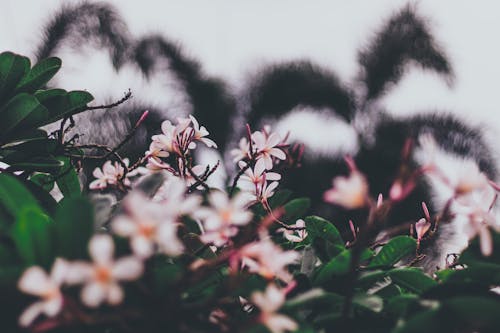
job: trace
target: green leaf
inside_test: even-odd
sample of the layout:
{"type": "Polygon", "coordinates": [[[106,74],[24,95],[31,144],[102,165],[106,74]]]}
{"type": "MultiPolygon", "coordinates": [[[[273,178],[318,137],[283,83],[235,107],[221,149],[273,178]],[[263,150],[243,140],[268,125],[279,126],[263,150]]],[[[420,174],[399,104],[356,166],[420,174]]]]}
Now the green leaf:
{"type": "Polygon", "coordinates": [[[54,57],[51,58],[43,59],[35,65],[18,85],[16,89],[18,93],[19,92],[28,92],[32,93],[39,89],[43,86],[58,72],[61,67],[61,59],[54,57]]]}
{"type": "Polygon", "coordinates": [[[38,102],[38,101],[34,96],[24,93],[17,95],[13,98],[0,110],[0,114],[2,118],[2,122],[0,122],[0,137],[5,138],[11,130],[18,126],[22,126],[24,121],[38,123],[47,118],[48,112],[46,108],[38,102]]]}
{"type": "Polygon", "coordinates": [[[413,238],[406,236],[397,236],[389,241],[372,260],[368,267],[371,268],[386,267],[390,267],[394,265],[398,262],[403,258],[415,252],[416,248],[416,242],[413,238]]]}
{"type": "Polygon", "coordinates": [[[24,162],[15,163],[10,166],[9,170],[13,171],[17,171],[21,170],[25,171],[34,172],[34,171],[39,172],[56,173],[60,171],[64,164],[64,163],[54,158],[50,157],[36,157],[24,162]]]}
{"type": "Polygon", "coordinates": [[[11,236],[16,246],[17,251],[19,255],[23,260],[26,266],[36,265],[40,265],[44,267],[49,267],[52,262],[54,257],[53,248],[53,224],[50,218],[45,214],[37,206],[24,208],[20,211],[14,224],[11,229],[11,236]]]}
{"type": "Polygon", "coordinates": [[[4,173],[0,173],[0,203],[4,208],[12,217],[16,217],[21,210],[26,207],[30,207],[39,205],[37,201],[26,187],[18,180],[14,177],[10,175],[4,173]]]}
{"type": "Polygon", "coordinates": [[[353,304],[360,306],[369,310],[377,313],[382,311],[383,307],[383,301],[381,297],[374,295],[360,294],[356,294],[353,298],[353,304]]]}
{"type": "Polygon", "coordinates": [[[57,251],[59,255],[68,259],[81,259],[87,257],[87,244],[93,233],[94,227],[94,220],[93,207],[87,199],[82,197],[73,197],[64,199],[60,202],[60,206],[56,213],[55,224],[57,239],[57,251]]]}
{"type": "Polygon", "coordinates": [[[309,238],[319,258],[323,261],[327,261],[344,250],[344,243],[338,231],[332,223],[320,217],[314,216],[309,216],[304,219],[309,238]]]}
{"type": "Polygon", "coordinates": [[[54,181],[52,176],[48,174],[43,173],[39,173],[34,175],[30,177],[30,180],[44,189],[45,191],[50,192],[54,187],[54,181]]]}
{"type": "Polygon", "coordinates": [[[39,129],[28,129],[24,130],[14,131],[4,139],[7,144],[2,147],[9,147],[14,146],[20,143],[42,140],[47,139],[47,135],[46,131],[39,129]]]}
{"type": "Polygon", "coordinates": [[[80,184],[78,176],[68,157],[58,157],[57,159],[65,165],[62,168],[60,173],[55,176],[56,182],[59,189],[65,198],[70,197],[81,196],[81,191],[80,184]]]}
{"type": "Polygon", "coordinates": [[[312,201],[308,198],[298,198],[290,201],[284,205],[285,213],[284,219],[292,223],[293,223],[299,218],[305,215],[309,208],[312,201]]]}
{"type": "MultiPolygon", "coordinates": [[[[352,254],[351,250],[344,250],[328,262],[319,268],[317,272],[314,277],[314,285],[321,285],[330,281],[332,277],[342,275],[348,273],[350,268],[352,254]]],[[[368,249],[364,249],[362,253],[360,259],[360,263],[368,259],[373,255],[372,251],[368,249]]]]}
{"type": "Polygon", "coordinates": [[[418,296],[411,294],[404,294],[395,296],[388,300],[385,310],[389,313],[394,316],[403,316],[407,313],[409,308],[414,304],[418,302],[418,296]]]}
{"type": "Polygon", "coordinates": [[[26,57],[15,54],[11,52],[5,52],[0,54],[0,106],[9,97],[17,85],[23,78],[29,70],[30,66],[30,60],[26,57]]]}
{"type": "Polygon", "coordinates": [[[436,285],[437,285],[437,282],[427,275],[421,270],[417,268],[399,268],[388,271],[388,275],[394,283],[408,290],[419,294],[436,285]]]}
{"type": "Polygon", "coordinates": [[[81,112],[87,105],[90,102],[94,99],[92,95],[85,91],[71,91],[67,93],[62,90],[50,90],[48,91],[35,94],[36,98],[48,109],[49,113],[47,120],[39,125],[40,126],[52,123],[58,120],[81,112]]]}

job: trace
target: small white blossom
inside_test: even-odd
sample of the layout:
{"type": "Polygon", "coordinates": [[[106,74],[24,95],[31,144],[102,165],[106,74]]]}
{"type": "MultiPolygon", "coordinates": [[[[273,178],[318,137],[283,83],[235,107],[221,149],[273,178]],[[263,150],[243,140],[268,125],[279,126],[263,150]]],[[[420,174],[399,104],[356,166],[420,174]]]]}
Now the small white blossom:
{"type": "Polygon", "coordinates": [[[256,273],[268,279],[278,278],[286,282],[292,281],[292,275],[287,271],[286,267],[294,262],[298,259],[299,255],[296,251],[283,251],[279,246],[275,244],[269,239],[265,239],[258,242],[254,242],[246,245],[238,252],[242,260],[242,266],[247,267],[250,272],[256,273]]]}
{"type": "Polygon", "coordinates": [[[168,216],[164,212],[164,207],[159,204],[150,201],[142,195],[135,193],[131,193],[125,198],[123,203],[126,214],[117,216],[112,222],[111,226],[114,233],[120,236],[130,238],[130,244],[133,251],[136,255],[142,258],[147,258],[154,254],[156,247],[160,248],[162,252],[170,256],[177,256],[181,254],[183,250],[183,245],[177,236],[177,224],[168,216]]]}
{"type": "Polygon", "coordinates": [[[63,297],[60,288],[66,277],[68,272],[68,263],[62,259],[58,258],[53,264],[50,276],[39,266],[32,266],[25,271],[20,278],[18,284],[18,288],[25,293],[40,297],[42,299],[30,305],[21,315],[19,319],[19,324],[24,327],[29,326],[40,314],[44,314],[50,317],[54,317],[61,311],[63,303],[63,297]]]}
{"type": "Polygon", "coordinates": [[[230,153],[233,157],[233,161],[236,162],[248,158],[250,158],[250,146],[248,140],[244,137],[240,139],[238,147],[231,150],[230,153]]]}
{"type": "Polygon", "coordinates": [[[259,318],[261,323],[267,326],[272,333],[282,333],[288,331],[294,331],[298,329],[298,324],[293,320],[287,316],[276,312],[281,308],[285,301],[285,294],[273,284],[269,284],[264,293],[259,291],[255,292],[251,295],[251,301],[260,309],[261,313],[259,318]]]}
{"type": "Polygon", "coordinates": [[[278,232],[282,232],[284,237],[289,241],[292,242],[297,243],[301,242],[305,240],[308,234],[305,228],[305,221],[301,219],[298,219],[295,224],[290,225],[290,227],[297,228],[296,230],[281,228],[277,229],[278,232]]]}
{"type": "Polygon", "coordinates": [[[265,169],[269,170],[273,168],[272,156],[281,160],[286,160],[286,154],[281,149],[277,147],[281,140],[280,136],[276,133],[273,133],[267,136],[261,132],[257,131],[252,134],[252,140],[254,141],[255,147],[257,150],[257,164],[263,163],[265,169]]]}
{"type": "Polygon", "coordinates": [[[201,239],[206,242],[213,242],[215,246],[220,246],[237,233],[237,227],[248,224],[252,218],[252,214],[247,210],[248,198],[244,195],[239,193],[231,199],[223,192],[215,191],[210,194],[209,199],[210,207],[205,207],[201,208],[196,212],[195,216],[202,220],[205,233],[201,239]]]}
{"type": "Polygon", "coordinates": [[[339,205],[349,209],[356,209],[365,206],[368,193],[368,185],[364,176],[359,171],[353,170],[348,177],[342,176],[334,178],[333,183],[333,188],[332,188],[325,192],[323,198],[327,202],[339,205]]]}
{"type": "Polygon", "coordinates": [[[130,281],[138,279],[143,274],[143,264],[141,260],[133,256],[124,257],[116,260],[113,259],[114,249],[114,244],[112,239],[109,235],[102,234],[93,236],[89,242],[89,253],[93,262],[89,263],[85,262],[76,262],[72,264],[70,277],[68,279],[68,283],[75,284],[84,283],[81,293],[82,302],[89,307],[96,307],[105,302],[112,305],[116,305],[122,302],[124,295],[122,287],[117,283],[120,281],[130,281]]]}
{"type": "MultiPolygon", "coordinates": [[[[110,185],[117,185],[120,181],[123,176],[125,171],[123,167],[120,163],[116,162],[106,161],[103,166],[102,169],[98,167],[94,169],[93,174],[96,179],[89,184],[89,188],[92,190],[100,190],[104,189],[110,185]]],[[[127,175],[122,181],[125,186],[130,186],[130,182],[127,175]]],[[[127,167],[129,163],[129,159],[124,159],[123,161],[127,167]]]]}
{"type": "Polygon", "coordinates": [[[212,148],[217,148],[217,147],[216,143],[212,140],[205,137],[210,134],[209,133],[204,126],[200,126],[197,120],[191,115],[188,117],[190,118],[193,125],[194,134],[193,137],[194,140],[199,141],[205,144],[208,148],[214,147],[212,148]]]}

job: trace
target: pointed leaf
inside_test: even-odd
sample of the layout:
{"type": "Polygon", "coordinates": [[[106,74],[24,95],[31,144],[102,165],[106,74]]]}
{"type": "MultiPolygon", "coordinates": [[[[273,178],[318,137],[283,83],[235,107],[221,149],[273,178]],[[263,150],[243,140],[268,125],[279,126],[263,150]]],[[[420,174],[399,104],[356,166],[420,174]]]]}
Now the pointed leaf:
{"type": "Polygon", "coordinates": [[[386,267],[390,267],[394,265],[398,262],[403,258],[415,252],[416,248],[416,242],[413,238],[406,236],[397,236],[389,241],[386,245],[384,245],[378,254],[374,258],[371,262],[369,266],[371,268],[386,267]]]}
{"type": "Polygon", "coordinates": [[[29,70],[30,66],[30,62],[28,58],[15,54],[11,52],[5,52],[0,54],[0,107],[8,99],[16,86],[23,78],[29,70]]]}
{"type": "Polygon", "coordinates": [[[19,84],[16,88],[17,92],[28,92],[32,93],[44,86],[59,70],[61,67],[61,59],[54,57],[51,58],[43,59],[35,65],[19,84]]]}

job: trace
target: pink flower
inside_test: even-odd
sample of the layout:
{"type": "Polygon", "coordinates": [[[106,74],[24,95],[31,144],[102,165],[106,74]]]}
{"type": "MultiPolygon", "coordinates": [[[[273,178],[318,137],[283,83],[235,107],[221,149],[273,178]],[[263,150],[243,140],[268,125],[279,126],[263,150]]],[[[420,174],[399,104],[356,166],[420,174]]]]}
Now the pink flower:
{"type": "Polygon", "coordinates": [[[239,142],[239,144],[238,148],[235,148],[230,151],[230,153],[233,157],[233,161],[236,162],[248,158],[250,158],[250,146],[248,140],[245,138],[241,138],[239,142]]]}
{"type": "Polygon", "coordinates": [[[272,157],[282,160],[286,159],[286,154],[281,149],[277,147],[281,140],[279,134],[273,133],[266,137],[262,132],[257,131],[252,134],[252,139],[255,143],[255,147],[257,150],[257,164],[263,163],[265,169],[269,170],[273,168],[273,164],[272,157]]]}
{"type": "Polygon", "coordinates": [[[54,317],[61,311],[63,303],[63,297],[60,288],[68,272],[68,263],[62,259],[58,258],[53,264],[50,276],[46,274],[44,270],[38,266],[32,266],[25,271],[20,278],[18,283],[18,287],[22,292],[40,297],[42,299],[34,303],[27,308],[21,315],[19,319],[19,324],[25,327],[30,325],[40,314],[44,314],[50,317],[54,317]]]}
{"type": "MultiPolygon", "coordinates": [[[[254,185],[255,188],[257,186],[266,180],[269,181],[276,181],[281,179],[281,175],[275,172],[265,172],[265,168],[263,163],[257,163],[253,169],[249,168],[245,171],[243,176],[241,178],[242,181],[246,181],[254,185]]],[[[246,162],[240,161],[239,165],[242,169],[246,166],[246,162]]]]}
{"type": "Polygon", "coordinates": [[[248,200],[241,192],[231,199],[223,192],[215,191],[210,194],[209,199],[210,207],[205,207],[201,208],[196,212],[195,216],[202,220],[206,233],[202,236],[202,240],[206,242],[214,242],[214,245],[219,246],[223,245],[231,237],[237,233],[237,226],[242,226],[248,224],[252,218],[252,214],[247,210],[248,200]]]}
{"type": "MultiPolygon", "coordinates": [[[[89,186],[90,190],[100,190],[104,189],[110,185],[117,185],[122,177],[125,171],[123,167],[120,163],[116,162],[106,161],[102,168],[95,168],[93,172],[93,176],[98,179],[91,182],[89,186]]],[[[130,187],[130,181],[126,176],[123,180],[123,184],[130,187]]],[[[124,158],[123,162],[128,166],[129,160],[124,158]]]]}
{"type": "Polygon", "coordinates": [[[415,224],[415,228],[417,236],[417,241],[419,244],[421,240],[431,227],[431,223],[424,218],[422,218],[415,224]]]}
{"type": "Polygon", "coordinates": [[[357,209],[365,206],[367,202],[368,190],[368,185],[364,176],[359,171],[353,170],[348,177],[341,176],[337,177],[333,180],[333,188],[325,192],[323,197],[325,201],[331,203],[342,206],[348,209],[357,209]]]}
{"type": "Polygon", "coordinates": [[[308,234],[305,228],[305,221],[301,219],[298,219],[295,224],[290,225],[290,227],[299,228],[303,228],[295,230],[282,228],[277,229],[278,232],[282,232],[284,237],[291,242],[299,243],[305,240],[308,234]]]}
{"type": "Polygon", "coordinates": [[[194,134],[193,139],[197,141],[199,141],[205,144],[208,148],[214,147],[212,148],[217,148],[217,147],[216,143],[212,140],[205,137],[209,134],[209,133],[204,126],[200,127],[198,121],[191,115],[188,117],[190,118],[193,125],[194,134]]]}
{"type": "Polygon", "coordinates": [[[132,193],[124,199],[124,208],[127,215],[119,215],[113,220],[111,225],[113,232],[120,236],[130,238],[131,247],[134,253],[141,258],[146,258],[151,256],[155,251],[158,246],[164,254],[171,256],[177,256],[181,254],[184,248],[182,243],[177,236],[177,224],[169,217],[165,215],[163,206],[148,200],[142,195],[136,193],[132,193]]]}
{"type": "Polygon", "coordinates": [[[287,271],[286,267],[294,262],[298,259],[299,255],[296,251],[284,251],[269,239],[265,239],[258,242],[254,242],[244,246],[239,252],[239,255],[242,260],[242,265],[248,268],[249,271],[260,275],[267,279],[278,278],[286,282],[292,281],[292,275],[287,271]]]}
{"type": "Polygon", "coordinates": [[[251,301],[260,309],[261,313],[259,318],[260,322],[268,327],[271,332],[276,333],[280,333],[288,331],[294,331],[298,329],[298,324],[287,316],[277,313],[277,311],[281,308],[285,301],[285,294],[273,284],[269,284],[264,293],[259,291],[255,292],[251,295],[251,301]]]}
{"type": "Polygon", "coordinates": [[[118,283],[120,281],[130,281],[138,279],[143,274],[143,264],[141,260],[133,256],[124,257],[115,261],[113,260],[114,246],[112,239],[109,235],[101,234],[93,236],[89,242],[89,253],[93,262],[89,263],[85,262],[76,262],[72,264],[70,277],[68,277],[68,283],[74,284],[81,283],[85,284],[81,292],[81,298],[83,303],[90,307],[96,307],[105,301],[109,304],[114,305],[121,303],[124,297],[123,290],[118,283]]]}

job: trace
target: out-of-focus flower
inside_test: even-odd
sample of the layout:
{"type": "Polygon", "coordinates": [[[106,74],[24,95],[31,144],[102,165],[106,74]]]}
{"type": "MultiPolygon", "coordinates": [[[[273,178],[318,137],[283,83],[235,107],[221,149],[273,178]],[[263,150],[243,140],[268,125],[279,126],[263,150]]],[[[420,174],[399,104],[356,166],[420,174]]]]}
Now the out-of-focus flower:
{"type": "Polygon", "coordinates": [[[250,146],[248,141],[247,138],[241,138],[239,142],[239,144],[238,148],[235,148],[230,151],[230,153],[233,157],[233,161],[236,162],[243,160],[247,158],[250,158],[250,146]]]}
{"type": "Polygon", "coordinates": [[[333,188],[332,188],[325,192],[323,197],[325,201],[331,203],[342,206],[348,209],[355,209],[364,207],[367,203],[368,189],[368,185],[364,176],[359,171],[353,170],[348,177],[341,176],[334,178],[333,183],[333,188]]]}
{"type": "Polygon", "coordinates": [[[280,136],[276,133],[273,133],[267,136],[261,132],[257,131],[252,134],[252,139],[255,143],[255,147],[257,150],[257,164],[263,163],[265,169],[269,170],[273,168],[272,156],[281,160],[286,160],[286,154],[281,149],[277,147],[281,140],[280,136]]]}
{"type": "Polygon", "coordinates": [[[431,227],[431,223],[424,218],[422,218],[415,224],[415,228],[417,236],[417,241],[419,244],[422,238],[423,238],[430,228],[431,227]]]}
{"type": "Polygon", "coordinates": [[[125,198],[123,203],[126,214],[117,216],[112,222],[111,226],[114,233],[120,236],[130,238],[131,248],[136,255],[142,258],[150,257],[154,253],[157,246],[161,249],[162,252],[170,256],[176,256],[181,254],[184,248],[182,243],[177,236],[177,225],[170,217],[165,215],[163,207],[157,203],[152,202],[143,196],[137,193],[131,193],[125,198]]]}
{"type": "Polygon", "coordinates": [[[298,324],[293,320],[287,316],[277,313],[277,312],[285,302],[285,294],[273,284],[269,284],[264,292],[256,291],[251,296],[251,301],[260,309],[261,313],[259,319],[261,323],[268,327],[271,332],[276,333],[282,333],[288,331],[294,331],[298,329],[298,324]]]}
{"type": "Polygon", "coordinates": [[[114,305],[121,303],[124,297],[123,288],[117,283],[120,281],[130,281],[138,279],[143,274],[143,264],[141,260],[133,256],[124,257],[116,260],[113,259],[114,249],[114,243],[109,235],[102,234],[93,236],[89,242],[89,253],[93,262],[89,263],[81,261],[72,263],[70,269],[71,273],[68,277],[67,282],[71,284],[75,284],[84,283],[81,293],[82,302],[89,307],[96,307],[105,301],[109,304],[114,305]]]}
{"type": "Polygon", "coordinates": [[[50,317],[54,317],[61,311],[63,303],[63,297],[60,288],[66,277],[68,272],[68,263],[62,259],[58,258],[53,264],[50,276],[39,266],[33,266],[29,268],[23,273],[18,282],[18,288],[25,293],[40,297],[42,299],[30,305],[21,315],[19,319],[19,324],[24,327],[29,326],[40,314],[44,314],[50,317]]]}
{"type": "MultiPolygon", "coordinates": [[[[92,190],[100,190],[104,189],[110,185],[117,185],[120,181],[123,176],[125,171],[123,167],[120,163],[116,162],[106,161],[103,166],[102,169],[98,167],[94,169],[93,174],[96,179],[89,184],[89,188],[92,190]]],[[[130,181],[128,178],[128,174],[122,181],[125,186],[130,186],[130,181]]],[[[129,160],[127,159],[123,159],[123,161],[128,168],[129,160]]]]}
{"type": "Polygon", "coordinates": [[[220,246],[226,243],[228,239],[237,234],[237,226],[242,226],[248,224],[252,218],[252,214],[247,210],[248,198],[244,195],[240,193],[231,199],[224,193],[219,191],[215,191],[210,194],[209,199],[210,207],[204,207],[199,209],[195,214],[196,217],[202,220],[205,233],[201,239],[206,242],[213,242],[215,246],[220,246]]]}
{"type": "Polygon", "coordinates": [[[305,228],[305,221],[301,219],[298,219],[295,224],[290,225],[290,227],[294,228],[298,228],[294,230],[282,228],[277,229],[278,232],[282,232],[284,237],[291,242],[297,242],[295,243],[301,242],[306,239],[306,238],[308,234],[305,228]]]}
{"type": "Polygon", "coordinates": [[[248,268],[249,271],[256,273],[268,279],[277,278],[289,283],[292,279],[291,274],[287,271],[286,267],[294,262],[298,259],[299,255],[296,251],[284,251],[269,239],[265,239],[258,242],[254,242],[246,245],[238,252],[243,266],[248,268]]]}
{"type": "Polygon", "coordinates": [[[177,222],[180,216],[187,215],[191,215],[197,210],[201,202],[201,198],[195,194],[187,195],[186,196],[187,184],[183,179],[174,176],[170,176],[163,183],[154,196],[152,200],[162,205],[162,209],[165,215],[169,217],[172,220],[177,222]]]}

